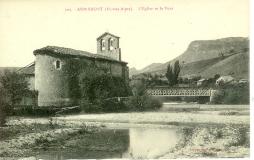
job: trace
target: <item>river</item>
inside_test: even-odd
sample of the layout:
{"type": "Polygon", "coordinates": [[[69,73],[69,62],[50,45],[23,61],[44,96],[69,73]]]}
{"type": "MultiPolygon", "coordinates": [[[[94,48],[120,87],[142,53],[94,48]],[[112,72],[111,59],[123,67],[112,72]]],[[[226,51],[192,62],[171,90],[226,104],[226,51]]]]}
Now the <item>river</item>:
{"type": "MultiPolygon", "coordinates": [[[[107,119],[109,126],[93,133],[88,133],[77,135],[62,141],[55,144],[51,144],[43,150],[37,150],[36,159],[51,160],[74,159],[90,159],[113,158],[143,158],[183,158],[206,157],[218,158],[219,157],[249,157],[249,124],[236,123],[230,124],[233,120],[223,122],[222,124],[218,123],[208,123],[202,124],[202,121],[188,125],[188,123],[169,124],[164,118],[165,123],[163,125],[159,124],[148,125],[143,123],[145,117],[145,122],[150,119],[146,115],[156,115],[160,114],[173,115],[179,119],[181,115],[196,115],[199,117],[207,117],[211,116],[223,119],[237,118],[242,119],[248,115],[218,115],[219,112],[230,111],[238,112],[248,111],[248,106],[212,106],[195,104],[177,103],[164,103],[162,108],[156,113],[128,113],[97,115],[83,115],[63,118],[66,120],[93,122],[97,121],[101,123],[107,119]],[[113,128],[115,119],[122,120],[120,127],[113,128]],[[138,116],[137,120],[132,120],[138,116]],[[176,113],[171,114],[172,110],[176,113]],[[122,125],[124,124],[131,124],[133,125],[122,125]],[[136,126],[132,124],[138,123],[136,126]],[[144,118],[142,120],[140,116],[144,118]]],[[[194,116],[190,121],[195,122],[194,116]]],[[[154,117],[150,117],[152,120],[154,117]]]]}

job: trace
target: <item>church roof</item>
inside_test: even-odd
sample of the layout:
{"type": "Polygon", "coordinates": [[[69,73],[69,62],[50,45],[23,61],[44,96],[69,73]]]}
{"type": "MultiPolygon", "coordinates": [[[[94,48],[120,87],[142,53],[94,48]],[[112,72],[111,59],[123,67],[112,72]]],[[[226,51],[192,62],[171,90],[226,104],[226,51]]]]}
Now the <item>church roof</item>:
{"type": "Polygon", "coordinates": [[[35,62],[33,62],[24,67],[19,69],[18,71],[17,69],[17,72],[22,74],[29,75],[34,75],[35,68],[34,65],[35,67],[35,62]]]}
{"type": "Polygon", "coordinates": [[[105,35],[109,35],[116,38],[121,38],[108,32],[105,32],[105,33],[98,37],[97,40],[98,40],[105,36],[105,35]]]}
{"type": "Polygon", "coordinates": [[[120,61],[113,59],[109,57],[98,54],[94,54],[86,51],[77,50],[69,48],[60,47],[54,46],[47,46],[40,49],[38,49],[33,52],[35,54],[33,55],[42,54],[55,55],[59,56],[63,56],[80,57],[86,57],[96,59],[101,59],[111,61],[122,63],[127,63],[123,61],[120,61]]]}

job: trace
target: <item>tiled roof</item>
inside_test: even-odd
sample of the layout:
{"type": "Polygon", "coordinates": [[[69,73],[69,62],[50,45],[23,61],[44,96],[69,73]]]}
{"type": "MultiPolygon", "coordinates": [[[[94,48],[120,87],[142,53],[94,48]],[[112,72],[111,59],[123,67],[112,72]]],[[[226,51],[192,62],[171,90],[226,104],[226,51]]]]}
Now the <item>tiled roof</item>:
{"type": "Polygon", "coordinates": [[[34,75],[35,67],[35,62],[32,62],[32,63],[16,71],[19,73],[29,75],[34,75]]]}
{"type": "Polygon", "coordinates": [[[106,35],[108,35],[112,36],[116,38],[121,38],[108,32],[105,32],[105,33],[98,37],[97,40],[98,40],[106,35]]]}
{"type": "Polygon", "coordinates": [[[98,59],[102,59],[112,61],[123,63],[127,63],[123,61],[120,61],[113,59],[109,57],[98,54],[94,54],[89,52],[68,48],[53,46],[47,46],[40,49],[38,49],[33,52],[35,54],[33,55],[42,54],[50,54],[63,56],[67,56],[82,57],[86,57],[98,59]]]}

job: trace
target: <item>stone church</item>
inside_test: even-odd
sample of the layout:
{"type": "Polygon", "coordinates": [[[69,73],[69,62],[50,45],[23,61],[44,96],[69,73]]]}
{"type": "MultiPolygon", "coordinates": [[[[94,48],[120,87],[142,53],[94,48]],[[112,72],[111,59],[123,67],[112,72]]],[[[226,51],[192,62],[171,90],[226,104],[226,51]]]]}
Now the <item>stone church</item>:
{"type": "MultiPolygon", "coordinates": [[[[29,65],[19,70],[19,72],[25,74],[29,82],[30,89],[38,91],[38,96],[35,102],[40,106],[58,106],[71,105],[74,100],[70,97],[68,77],[69,76],[66,72],[66,70],[68,63],[71,59],[75,59],[75,62],[84,62],[95,65],[95,66],[107,68],[111,75],[121,77],[128,83],[129,73],[127,63],[121,60],[121,49],[119,46],[119,39],[121,38],[110,33],[106,32],[97,38],[97,55],[89,52],[67,48],[54,46],[47,46],[40,49],[34,50],[35,61],[29,65]]],[[[31,100],[25,98],[22,103],[25,105],[31,103],[31,100]]]]}

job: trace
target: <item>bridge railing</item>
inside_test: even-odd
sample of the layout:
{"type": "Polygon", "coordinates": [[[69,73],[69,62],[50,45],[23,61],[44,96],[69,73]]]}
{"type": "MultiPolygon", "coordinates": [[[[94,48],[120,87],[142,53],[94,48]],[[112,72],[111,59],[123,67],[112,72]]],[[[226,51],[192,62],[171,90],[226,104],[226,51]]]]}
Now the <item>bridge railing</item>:
{"type": "Polygon", "coordinates": [[[207,89],[201,88],[203,89],[197,88],[179,88],[150,88],[146,90],[146,92],[148,95],[157,96],[211,96],[211,93],[212,89],[207,89]]]}

